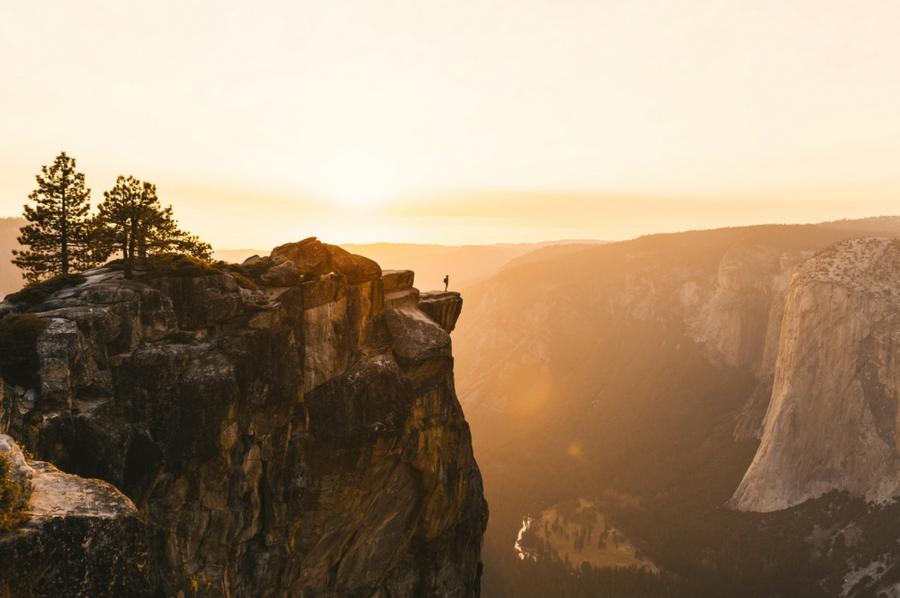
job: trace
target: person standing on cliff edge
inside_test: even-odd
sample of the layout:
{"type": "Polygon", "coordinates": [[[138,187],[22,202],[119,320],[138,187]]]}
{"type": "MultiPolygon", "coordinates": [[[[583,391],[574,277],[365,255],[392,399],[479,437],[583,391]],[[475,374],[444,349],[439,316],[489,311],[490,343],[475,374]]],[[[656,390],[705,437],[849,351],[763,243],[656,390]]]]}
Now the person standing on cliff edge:
{"type": "Polygon", "coordinates": [[[449,281],[449,275],[445,275],[444,279],[443,280],[445,287],[445,293],[448,289],[449,281]]]}

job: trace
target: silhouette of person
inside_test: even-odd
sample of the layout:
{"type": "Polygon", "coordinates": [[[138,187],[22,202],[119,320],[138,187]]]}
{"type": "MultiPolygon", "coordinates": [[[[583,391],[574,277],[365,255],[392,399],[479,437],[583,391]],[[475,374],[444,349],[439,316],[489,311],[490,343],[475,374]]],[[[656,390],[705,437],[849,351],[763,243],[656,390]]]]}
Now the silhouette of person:
{"type": "Polygon", "coordinates": [[[448,289],[449,281],[449,275],[445,275],[444,279],[443,280],[445,287],[445,293],[448,289]]]}

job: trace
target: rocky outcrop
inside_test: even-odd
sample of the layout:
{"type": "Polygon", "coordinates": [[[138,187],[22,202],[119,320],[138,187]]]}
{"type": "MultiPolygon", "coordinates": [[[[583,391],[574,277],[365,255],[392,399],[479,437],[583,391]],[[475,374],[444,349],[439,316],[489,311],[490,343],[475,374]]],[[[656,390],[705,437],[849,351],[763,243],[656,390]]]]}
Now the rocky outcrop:
{"type": "Polygon", "coordinates": [[[900,240],[860,239],[842,242],[806,261],[794,276],[787,298],[778,351],[773,390],[760,446],[731,503],[741,510],[768,511],[783,509],[834,490],[844,490],[879,502],[900,494],[900,428],[898,424],[898,401],[900,397],[900,356],[896,351],[900,338],[900,240]]]}
{"type": "Polygon", "coordinates": [[[435,291],[422,294],[418,306],[423,311],[432,319],[443,327],[448,333],[453,331],[462,309],[462,298],[458,292],[445,292],[435,291]]]}
{"type": "Polygon", "coordinates": [[[26,460],[11,438],[0,434],[0,451],[13,465],[13,481],[23,486],[29,496],[24,520],[14,528],[0,533],[0,595],[21,597],[48,596],[150,596],[151,583],[148,574],[148,556],[144,542],[144,527],[137,510],[130,500],[108,483],[64,473],[48,463],[26,460]]]}
{"type": "Polygon", "coordinates": [[[386,308],[420,307],[420,294],[418,290],[412,286],[414,281],[414,272],[407,270],[389,270],[384,272],[382,277],[384,292],[384,303],[386,308]]]}
{"type": "Polygon", "coordinates": [[[420,309],[411,276],[386,275],[374,262],[312,239],[276,248],[270,257],[252,258],[242,266],[173,268],[149,267],[130,281],[112,268],[89,271],[86,282],[56,293],[37,305],[17,306],[48,322],[35,347],[39,360],[36,389],[4,385],[1,422],[34,453],[71,473],[107,480],[127,494],[146,517],[151,569],[164,595],[209,596],[356,595],[478,595],[480,573],[479,554],[487,513],[468,428],[455,394],[449,334],[420,309]]]}
{"type": "Polygon", "coordinates": [[[321,275],[334,272],[345,277],[349,283],[354,284],[376,279],[381,276],[381,269],[377,263],[365,257],[353,254],[337,246],[322,243],[314,237],[310,237],[299,242],[282,245],[275,248],[272,252],[272,258],[283,258],[289,260],[299,271],[311,275],[321,275]]]}

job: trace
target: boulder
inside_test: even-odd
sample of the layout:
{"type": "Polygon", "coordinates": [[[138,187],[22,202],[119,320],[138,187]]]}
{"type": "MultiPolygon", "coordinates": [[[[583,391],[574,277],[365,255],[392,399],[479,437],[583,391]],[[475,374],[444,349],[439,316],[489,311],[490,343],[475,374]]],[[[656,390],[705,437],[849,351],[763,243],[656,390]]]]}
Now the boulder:
{"type": "Polygon", "coordinates": [[[410,270],[384,270],[382,273],[382,279],[384,292],[387,293],[411,289],[414,283],[414,272],[410,270]]]}
{"type": "Polygon", "coordinates": [[[386,310],[385,318],[393,343],[394,352],[400,362],[417,364],[434,357],[448,356],[450,352],[450,335],[425,314],[417,309],[402,308],[386,310]]]}
{"type": "Polygon", "coordinates": [[[374,261],[363,256],[352,254],[341,248],[333,245],[326,245],[330,261],[329,262],[331,270],[341,274],[345,276],[350,284],[357,284],[377,279],[381,277],[382,273],[380,266],[374,261]]]}
{"type": "Polygon", "coordinates": [[[254,255],[245,259],[240,265],[247,266],[254,266],[262,262],[264,260],[258,255],[254,255]]]}
{"type": "Polygon", "coordinates": [[[418,307],[435,322],[448,332],[452,332],[454,328],[462,309],[463,300],[458,292],[448,292],[433,291],[420,294],[418,307]]]}
{"type": "Polygon", "coordinates": [[[379,278],[381,274],[381,268],[376,262],[362,256],[352,254],[337,246],[322,243],[313,236],[298,242],[285,244],[277,247],[271,253],[272,258],[283,258],[292,261],[301,273],[318,276],[333,272],[344,275],[350,284],[356,284],[379,278]]]}
{"type": "Polygon", "coordinates": [[[272,258],[282,257],[294,263],[298,270],[306,274],[319,275],[325,274],[329,271],[328,262],[329,257],[324,244],[314,237],[310,237],[301,241],[281,245],[273,249],[271,253],[272,258]]]}
{"type": "Polygon", "coordinates": [[[292,261],[286,259],[272,267],[262,274],[261,279],[266,285],[278,287],[296,286],[303,281],[303,274],[292,261]]]}

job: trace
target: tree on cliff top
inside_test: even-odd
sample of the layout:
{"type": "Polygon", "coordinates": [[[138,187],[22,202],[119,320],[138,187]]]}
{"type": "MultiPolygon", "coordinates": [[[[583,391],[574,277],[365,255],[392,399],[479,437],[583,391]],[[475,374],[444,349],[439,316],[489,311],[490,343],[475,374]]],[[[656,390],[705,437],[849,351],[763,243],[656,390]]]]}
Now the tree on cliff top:
{"type": "Polygon", "coordinates": [[[171,253],[185,253],[201,259],[209,259],[211,255],[211,245],[178,228],[171,206],[163,207],[157,195],[156,186],[152,183],[141,181],[132,176],[119,176],[114,187],[104,193],[104,200],[99,206],[94,225],[97,242],[97,252],[106,258],[117,252],[121,253],[125,264],[125,277],[132,277],[135,260],[152,254],[171,253]]]}
{"type": "Polygon", "coordinates": [[[76,170],[75,160],[62,151],[50,166],[43,166],[36,178],[38,187],[27,197],[33,205],[24,205],[24,214],[27,224],[21,228],[18,242],[28,249],[14,250],[12,263],[23,270],[26,280],[32,282],[58,275],[65,275],[71,271],[88,268],[96,263],[90,245],[90,220],[88,215],[90,190],[86,188],[84,175],[76,170]]]}

